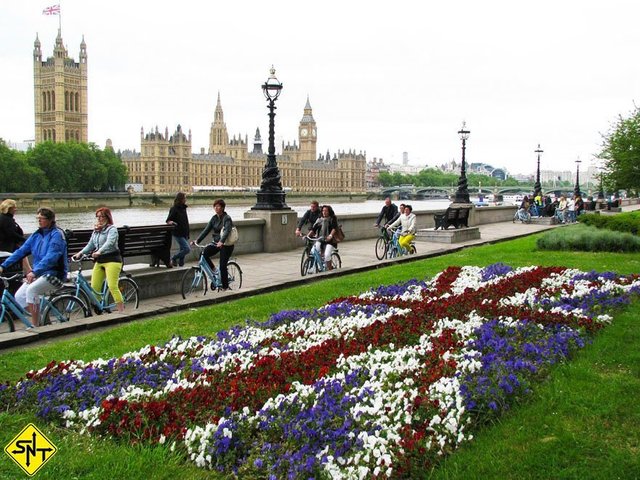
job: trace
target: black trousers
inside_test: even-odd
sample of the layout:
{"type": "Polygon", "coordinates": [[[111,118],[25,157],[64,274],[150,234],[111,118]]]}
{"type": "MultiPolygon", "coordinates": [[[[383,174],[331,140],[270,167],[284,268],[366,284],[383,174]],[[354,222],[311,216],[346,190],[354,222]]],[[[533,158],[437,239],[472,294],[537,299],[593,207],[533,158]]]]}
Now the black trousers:
{"type": "Polygon", "coordinates": [[[234,246],[223,246],[222,248],[218,248],[215,244],[210,244],[204,248],[203,254],[205,259],[212,270],[215,270],[211,257],[215,256],[220,251],[220,268],[222,288],[229,288],[228,277],[228,273],[227,264],[234,250],[234,246]]]}

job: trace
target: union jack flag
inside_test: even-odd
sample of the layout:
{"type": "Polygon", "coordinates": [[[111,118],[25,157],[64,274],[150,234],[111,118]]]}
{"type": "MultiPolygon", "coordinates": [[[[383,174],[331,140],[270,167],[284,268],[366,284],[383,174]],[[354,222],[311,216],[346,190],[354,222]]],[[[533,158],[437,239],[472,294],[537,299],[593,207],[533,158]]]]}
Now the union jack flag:
{"type": "Polygon", "coordinates": [[[58,3],[57,5],[53,5],[44,9],[42,12],[43,15],[60,15],[60,6],[58,3]]]}

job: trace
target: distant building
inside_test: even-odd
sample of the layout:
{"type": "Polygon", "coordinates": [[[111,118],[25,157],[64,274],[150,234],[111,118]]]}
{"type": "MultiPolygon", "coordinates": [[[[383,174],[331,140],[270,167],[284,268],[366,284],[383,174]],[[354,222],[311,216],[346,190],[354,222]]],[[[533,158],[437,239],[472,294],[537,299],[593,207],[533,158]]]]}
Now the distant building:
{"type": "Polygon", "coordinates": [[[88,143],[87,62],[86,44],[83,37],[80,47],[79,62],[69,57],[61,36],[60,28],[54,44],[53,56],[42,61],[41,43],[37,35],[34,44],[33,58],[34,68],[35,144],[45,141],[64,142],[71,140],[88,143]]]}
{"type": "Polygon", "coordinates": [[[384,163],[383,159],[374,157],[372,161],[367,163],[365,178],[365,184],[367,189],[374,189],[380,187],[379,175],[384,172],[389,174],[390,170],[390,167],[384,163]]]}
{"type": "MultiPolygon", "coordinates": [[[[506,180],[509,176],[508,171],[504,168],[496,168],[489,164],[477,162],[467,164],[466,171],[468,173],[474,173],[489,176],[501,180],[506,180]]],[[[459,173],[461,169],[461,164],[454,160],[438,167],[441,171],[449,173],[459,173]]]]}
{"type": "MultiPolygon", "coordinates": [[[[157,128],[146,132],[141,128],[141,152],[125,151],[121,153],[122,161],[129,169],[129,181],[134,184],[142,184],[145,191],[166,192],[201,190],[243,189],[255,190],[260,187],[266,156],[262,151],[262,141],[258,128],[250,151],[247,136],[235,135],[229,139],[219,94],[210,131],[208,152],[192,153],[192,138],[190,130],[186,135],[179,124],[171,136],[166,127],[163,134],[157,128]]],[[[308,97],[298,129],[298,140],[282,146],[282,154],[276,158],[282,178],[282,186],[288,191],[365,193],[366,155],[355,151],[320,154],[316,152],[317,128],[308,97]]]]}

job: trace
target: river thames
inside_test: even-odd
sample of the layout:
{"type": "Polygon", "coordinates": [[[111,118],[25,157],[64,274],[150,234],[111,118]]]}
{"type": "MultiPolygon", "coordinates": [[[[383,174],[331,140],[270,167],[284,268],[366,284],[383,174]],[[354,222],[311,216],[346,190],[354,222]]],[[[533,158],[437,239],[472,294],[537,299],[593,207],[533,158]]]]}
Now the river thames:
{"type": "MultiPolygon", "coordinates": [[[[114,223],[118,226],[130,226],[153,225],[165,223],[170,206],[160,206],[158,207],[136,208],[118,208],[112,209],[114,223]]],[[[56,215],[57,225],[63,229],[87,229],[93,227],[95,220],[95,212],[64,212],[56,215]]],[[[368,200],[363,202],[345,203],[333,203],[332,206],[337,216],[350,214],[369,213],[379,213],[383,205],[383,200],[368,200]]],[[[187,211],[191,224],[203,223],[208,222],[214,212],[212,206],[199,205],[189,207],[187,211]]],[[[441,209],[446,209],[451,202],[445,198],[435,200],[410,200],[403,203],[410,203],[415,211],[441,209]]],[[[14,217],[25,233],[31,233],[37,229],[36,212],[27,212],[18,210],[14,217]]],[[[229,205],[226,209],[227,213],[235,220],[244,219],[244,213],[255,204],[245,206],[229,205]]],[[[308,203],[299,205],[289,205],[300,217],[309,208],[308,203]]],[[[393,203],[400,204],[399,200],[393,203]]]]}

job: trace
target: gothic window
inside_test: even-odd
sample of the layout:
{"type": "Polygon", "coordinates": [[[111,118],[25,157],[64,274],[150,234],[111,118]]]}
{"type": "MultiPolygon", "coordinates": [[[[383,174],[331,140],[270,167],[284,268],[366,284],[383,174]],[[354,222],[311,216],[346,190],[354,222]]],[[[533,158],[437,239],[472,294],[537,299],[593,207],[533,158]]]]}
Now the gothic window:
{"type": "Polygon", "coordinates": [[[69,111],[69,92],[67,91],[65,91],[65,111],[69,111]]]}
{"type": "MultiPolygon", "coordinates": [[[[51,109],[54,110],[55,110],[55,91],[52,91],[51,94],[51,109]]],[[[54,140],[55,138],[55,133],[54,135],[54,140]]]]}
{"type": "Polygon", "coordinates": [[[79,93],[75,93],[75,111],[78,112],[79,110],[79,93]]]}
{"type": "Polygon", "coordinates": [[[46,99],[46,92],[42,92],[42,107],[41,105],[42,111],[46,111],[47,110],[46,99]]]}

